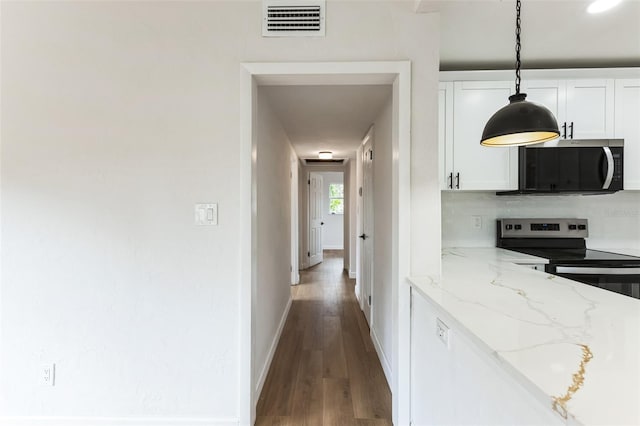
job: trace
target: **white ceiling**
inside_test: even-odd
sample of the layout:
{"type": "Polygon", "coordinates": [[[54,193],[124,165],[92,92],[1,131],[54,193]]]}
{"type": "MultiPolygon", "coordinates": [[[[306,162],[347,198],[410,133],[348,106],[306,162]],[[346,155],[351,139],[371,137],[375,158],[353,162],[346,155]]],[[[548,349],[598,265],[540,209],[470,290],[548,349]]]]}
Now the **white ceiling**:
{"type": "Polygon", "coordinates": [[[353,158],[359,144],[381,109],[392,93],[392,87],[388,85],[325,85],[321,86],[260,86],[259,96],[265,95],[282,124],[299,158],[317,158],[319,151],[328,150],[333,152],[335,158],[353,158]]]}
{"type": "MultiPolygon", "coordinates": [[[[624,0],[617,8],[598,15],[591,15],[585,12],[590,0],[522,0],[522,54],[523,68],[555,68],[640,66],[640,0],[624,0]]],[[[332,150],[335,158],[352,158],[362,138],[391,93],[391,85],[334,85],[312,86],[307,85],[277,86],[260,86],[261,93],[266,95],[283,125],[297,153],[300,158],[316,158],[320,150],[332,150]]],[[[439,12],[441,16],[441,70],[486,69],[512,69],[515,61],[515,0],[416,0],[416,11],[422,13],[439,12]]]]}
{"type": "MultiPolygon", "coordinates": [[[[590,1],[584,0],[523,0],[521,13],[522,25],[522,54],[523,68],[621,67],[626,66],[640,66],[640,0],[625,0],[614,9],[595,15],[587,14],[586,9],[590,1]]],[[[482,69],[511,69],[515,61],[515,0],[448,0],[442,1],[418,0],[416,10],[420,12],[441,12],[441,70],[482,69]]]]}

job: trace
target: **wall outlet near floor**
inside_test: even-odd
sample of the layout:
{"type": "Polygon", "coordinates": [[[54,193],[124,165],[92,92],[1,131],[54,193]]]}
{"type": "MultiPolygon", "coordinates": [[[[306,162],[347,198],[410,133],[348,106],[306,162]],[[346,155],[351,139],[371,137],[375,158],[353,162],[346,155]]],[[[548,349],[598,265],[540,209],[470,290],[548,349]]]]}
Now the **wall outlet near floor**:
{"type": "Polygon", "coordinates": [[[40,386],[55,386],[55,364],[41,364],[38,374],[40,386]]]}
{"type": "Polygon", "coordinates": [[[449,328],[443,321],[438,318],[436,318],[436,334],[440,340],[444,343],[447,348],[449,348],[449,328]]]}
{"type": "Polygon", "coordinates": [[[476,229],[482,229],[482,216],[472,216],[472,220],[473,228],[476,229]]]}

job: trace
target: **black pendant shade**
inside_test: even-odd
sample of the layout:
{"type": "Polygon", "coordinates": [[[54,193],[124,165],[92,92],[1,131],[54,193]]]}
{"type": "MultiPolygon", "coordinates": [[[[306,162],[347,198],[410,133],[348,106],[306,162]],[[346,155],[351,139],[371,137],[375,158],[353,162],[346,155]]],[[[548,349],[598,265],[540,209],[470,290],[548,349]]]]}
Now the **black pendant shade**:
{"type": "Polygon", "coordinates": [[[501,147],[529,145],[552,140],[558,138],[560,134],[556,120],[552,113],[544,105],[526,101],[526,93],[520,93],[521,77],[521,10],[522,4],[521,0],[516,0],[516,67],[515,94],[509,97],[510,103],[496,112],[489,120],[485,126],[480,144],[484,146],[501,147]]]}
{"type": "Polygon", "coordinates": [[[480,144],[486,146],[519,146],[540,143],[558,138],[560,134],[556,120],[552,113],[544,105],[526,101],[526,93],[518,93],[509,97],[510,103],[496,112],[489,120],[485,126],[480,144]]]}

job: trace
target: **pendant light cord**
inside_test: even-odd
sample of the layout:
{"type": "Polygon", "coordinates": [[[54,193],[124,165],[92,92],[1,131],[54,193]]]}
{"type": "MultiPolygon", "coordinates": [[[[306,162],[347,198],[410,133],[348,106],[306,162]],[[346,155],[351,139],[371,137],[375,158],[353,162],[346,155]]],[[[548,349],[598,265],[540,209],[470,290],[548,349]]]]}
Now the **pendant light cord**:
{"type": "Polygon", "coordinates": [[[520,89],[521,77],[520,73],[521,63],[520,55],[521,47],[521,41],[520,37],[521,31],[521,0],[517,0],[516,5],[516,10],[517,14],[516,21],[516,74],[515,87],[516,95],[520,93],[520,89]]]}

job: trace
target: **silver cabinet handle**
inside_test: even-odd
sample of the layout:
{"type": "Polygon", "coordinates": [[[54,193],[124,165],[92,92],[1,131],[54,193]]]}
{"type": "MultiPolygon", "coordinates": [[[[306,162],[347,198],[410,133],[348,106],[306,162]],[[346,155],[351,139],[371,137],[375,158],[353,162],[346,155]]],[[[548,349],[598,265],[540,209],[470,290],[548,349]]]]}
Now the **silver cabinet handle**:
{"type": "Polygon", "coordinates": [[[596,274],[605,275],[636,275],[640,274],[640,268],[631,267],[629,268],[611,268],[589,267],[569,267],[557,266],[556,269],[556,273],[566,274],[587,275],[592,275],[596,274]]]}
{"type": "Polygon", "coordinates": [[[613,176],[614,170],[614,162],[612,153],[609,147],[603,147],[604,152],[607,160],[607,172],[605,180],[602,189],[608,189],[611,184],[613,176]]]}

